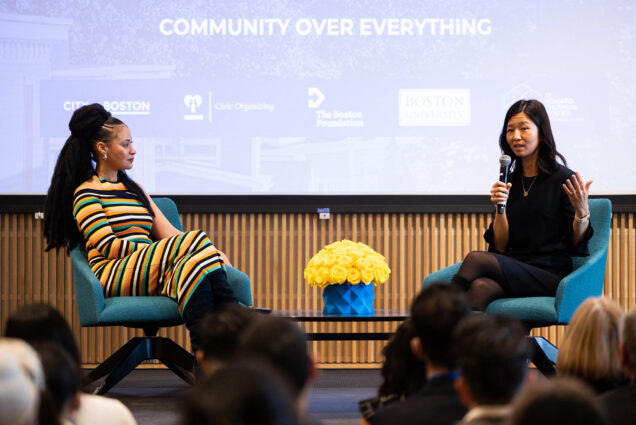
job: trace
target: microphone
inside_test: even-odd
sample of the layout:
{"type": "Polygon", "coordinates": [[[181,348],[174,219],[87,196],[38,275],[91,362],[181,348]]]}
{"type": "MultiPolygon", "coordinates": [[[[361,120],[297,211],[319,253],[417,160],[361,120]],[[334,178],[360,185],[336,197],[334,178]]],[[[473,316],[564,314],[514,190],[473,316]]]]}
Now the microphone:
{"type": "MultiPolygon", "coordinates": [[[[511,163],[511,157],[507,155],[503,155],[499,158],[500,168],[499,176],[499,180],[505,184],[508,182],[509,167],[511,163]]],[[[504,202],[497,204],[497,214],[503,214],[506,203],[504,202]]]]}

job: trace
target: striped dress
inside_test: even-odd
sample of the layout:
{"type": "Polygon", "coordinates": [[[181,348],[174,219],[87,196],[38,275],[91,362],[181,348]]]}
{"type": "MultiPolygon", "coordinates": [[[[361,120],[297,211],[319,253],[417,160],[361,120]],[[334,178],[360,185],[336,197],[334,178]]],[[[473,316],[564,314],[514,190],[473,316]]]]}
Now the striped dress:
{"type": "Polygon", "coordinates": [[[182,314],[191,296],[206,275],[225,267],[218,250],[214,247],[205,233],[201,231],[191,231],[154,242],[149,234],[154,220],[135,194],[128,191],[122,182],[113,183],[100,178],[102,189],[82,189],[75,192],[73,214],[85,241],[89,265],[101,283],[105,297],[161,295],[170,297],[176,301],[182,314]]]}

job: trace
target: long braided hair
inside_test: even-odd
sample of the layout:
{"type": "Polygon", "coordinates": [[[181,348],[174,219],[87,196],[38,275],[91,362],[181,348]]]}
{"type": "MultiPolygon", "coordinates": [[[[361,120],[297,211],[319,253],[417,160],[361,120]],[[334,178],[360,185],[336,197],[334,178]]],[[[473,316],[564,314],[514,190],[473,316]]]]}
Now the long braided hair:
{"type": "MultiPolygon", "coordinates": [[[[71,134],[65,143],[58,157],[45,202],[44,233],[47,243],[46,251],[65,247],[68,253],[78,243],[82,243],[83,239],[73,215],[73,199],[76,188],[96,174],[95,168],[93,164],[95,160],[95,145],[98,140],[107,143],[112,139],[117,125],[125,125],[122,121],[114,117],[99,104],[95,103],[81,107],[75,111],[69,123],[71,134]]],[[[154,216],[149,200],[140,186],[128,177],[124,170],[119,170],[117,179],[122,182],[129,191],[136,194],[152,216],[154,216]]]]}

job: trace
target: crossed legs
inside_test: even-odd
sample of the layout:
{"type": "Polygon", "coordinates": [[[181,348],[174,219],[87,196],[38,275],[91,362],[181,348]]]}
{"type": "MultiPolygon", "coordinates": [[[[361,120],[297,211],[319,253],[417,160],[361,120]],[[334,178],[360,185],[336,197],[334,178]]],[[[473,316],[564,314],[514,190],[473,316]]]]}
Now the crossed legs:
{"type": "Polygon", "coordinates": [[[453,277],[452,282],[467,291],[467,296],[471,307],[475,310],[484,311],[489,303],[494,300],[503,296],[504,292],[500,282],[505,282],[505,276],[501,267],[496,257],[491,253],[480,251],[473,251],[468,254],[464,260],[457,274],[453,277]]]}

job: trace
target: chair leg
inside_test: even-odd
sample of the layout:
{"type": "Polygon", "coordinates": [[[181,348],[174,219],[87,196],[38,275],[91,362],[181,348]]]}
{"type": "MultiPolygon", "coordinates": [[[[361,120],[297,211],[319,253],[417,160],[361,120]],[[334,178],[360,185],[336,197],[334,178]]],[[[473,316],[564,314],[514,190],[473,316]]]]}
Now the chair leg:
{"type": "Polygon", "coordinates": [[[102,363],[88,374],[85,378],[85,383],[88,384],[93,382],[109,374],[122,363],[125,359],[129,357],[134,350],[141,344],[143,343],[144,337],[134,337],[123,346],[110,356],[102,363]]]}
{"type": "Polygon", "coordinates": [[[547,377],[554,375],[556,373],[555,366],[558,353],[558,349],[543,337],[528,337],[533,353],[531,360],[532,362],[543,375],[547,377]]]}
{"type": "Polygon", "coordinates": [[[195,364],[195,360],[194,356],[169,338],[161,337],[156,337],[152,339],[152,351],[154,358],[164,362],[164,361],[169,361],[188,371],[192,371],[195,364]]]}
{"type": "Polygon", "coordinates": [[[144,361],[153,358],[151,351],[151,341],[147,338],[136,337],[132,339],[140,339],[134,349],[114,367],[103,383],[94,391],[95,394],[102,395],[107,392],[115,385],[131,372],[140,364],[144,361]]]}
{"type": "Polygon", "coordinates": [[[91,383],[106,375],[104,382],[95,390],[95,394],[103,395],[132,371],[145,360],[157,359],[164,364],[174,373],[190,385],[194,383],[193,371],[195,360],[193,356],[169,338],[153,336],[149,337],[135,337],[114,353],[100,365],[86,376],[86,383],[91,383]]]}

